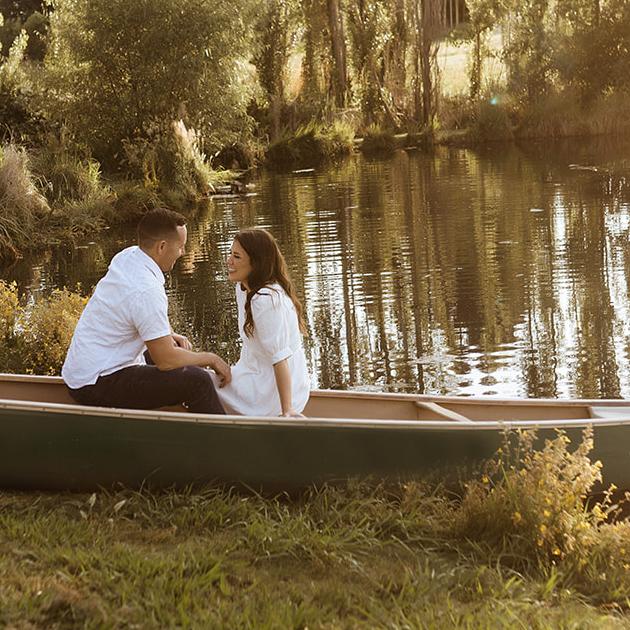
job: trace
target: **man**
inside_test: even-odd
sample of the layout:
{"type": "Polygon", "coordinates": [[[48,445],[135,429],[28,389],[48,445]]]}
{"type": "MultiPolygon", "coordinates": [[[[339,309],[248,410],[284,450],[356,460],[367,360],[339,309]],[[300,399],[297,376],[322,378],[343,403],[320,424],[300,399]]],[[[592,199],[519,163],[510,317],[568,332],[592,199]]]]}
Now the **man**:
{"type": "Polygon", "coordinates": [[[187,231],[184,216],[163,207],[145,213],[138,227],[138,245],[125,249],[114,256],[106,274],[98,283],[76,327],[62,370],[62,376],[73,398],[80,404],[146,409],[184,403],[192,413],[224,413],[207,367],[214,369],[225,385],[231,381],[230,367],[214,353],[192,351],[190,342],[185,337],[172,332],[168,318],[168,303],[164,285],[164,272],[170,271],[185,249],[187,231]],[[154,365],[147,365],[144,359],[145,346],[154,365]]]}

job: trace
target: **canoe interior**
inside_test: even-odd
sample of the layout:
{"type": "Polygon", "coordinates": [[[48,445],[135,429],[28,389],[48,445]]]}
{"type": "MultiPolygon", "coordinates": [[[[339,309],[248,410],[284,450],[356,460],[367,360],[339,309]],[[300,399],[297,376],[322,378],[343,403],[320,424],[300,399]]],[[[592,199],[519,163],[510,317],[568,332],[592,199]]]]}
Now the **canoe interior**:
{"type": "MultiPolygon", "coordinates": [[[[630,419],[630,407],[626,401],[574,401],[519,399],[509,400],[458,397],[430,396],[359,392],[321,391],[315,390],[304,413],[309,417],[315,418],[364,419],[389,419],[419,421],[449,420],[453,422],[507,420],[525,420],[588,419],[593,417],[591,405],[595,404],[610,407],[626,407],[630,419]]],[[[60,378],[35,376],[0,374],[0,399],[49,403],[75,404],[60,378]]],[[[164,409],[182,412],[183,406],[164,409]]]]}

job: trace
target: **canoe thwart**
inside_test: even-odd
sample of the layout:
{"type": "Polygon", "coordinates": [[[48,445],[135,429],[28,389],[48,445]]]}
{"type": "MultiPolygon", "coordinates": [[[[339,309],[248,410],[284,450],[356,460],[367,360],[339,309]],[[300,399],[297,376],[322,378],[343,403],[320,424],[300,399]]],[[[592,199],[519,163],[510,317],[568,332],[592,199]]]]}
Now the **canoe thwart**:
{"type": "Polygon", "coordinates": [[[624,406],[589,406],[588,411],[591,418],[608,419],[630,419],[630,405],[626,405],[624,406]]]}
{"type": "Polygon", "coordinates": [[[454,411],[447,409],[436,403],[432,402],[416,401],[415,404],[417,408],[429,411],[443,418],[459,422],[472,423],[474,422],[472,420],[454,411]]]}

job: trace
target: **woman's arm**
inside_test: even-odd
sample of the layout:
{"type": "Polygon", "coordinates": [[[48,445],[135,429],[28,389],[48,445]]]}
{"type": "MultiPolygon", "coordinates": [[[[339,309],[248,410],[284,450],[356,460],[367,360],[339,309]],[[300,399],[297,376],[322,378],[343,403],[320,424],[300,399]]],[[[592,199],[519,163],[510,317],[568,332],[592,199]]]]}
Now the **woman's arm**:
{"type": "Polygon", "coordinates": [[[281,415],[285,417],[305,417],[293,409],[292,400],[292,388],[291,375],[287,358],[273,365],[274,373],[277,387],[281,404],[282,411],[281,415]]]}

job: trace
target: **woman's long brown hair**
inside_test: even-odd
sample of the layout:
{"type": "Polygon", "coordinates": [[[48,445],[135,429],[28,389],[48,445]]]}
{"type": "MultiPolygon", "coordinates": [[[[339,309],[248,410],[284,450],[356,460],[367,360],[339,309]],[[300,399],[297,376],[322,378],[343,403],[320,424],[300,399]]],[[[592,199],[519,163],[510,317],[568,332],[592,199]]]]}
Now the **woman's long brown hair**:
{"type": "Polygon", "coordinates": [[[304,334],[306,330],[302,307],[289,276],[287,265],[275,239],[267,230],[260,228],[243,229],[236,234],[235,239],[243,248],[249,256],[252,270],[247,280],[249,288],[246,299],[245,308],[246,317],[244,327],[244,331],[247,336],[252,336],[255,328],[255,323],[252,316],[251,301],[253,297],[261,289],[271,284],[276,283],[282,287],[291,300],[296,310],[300,331],[304,334]]]}

